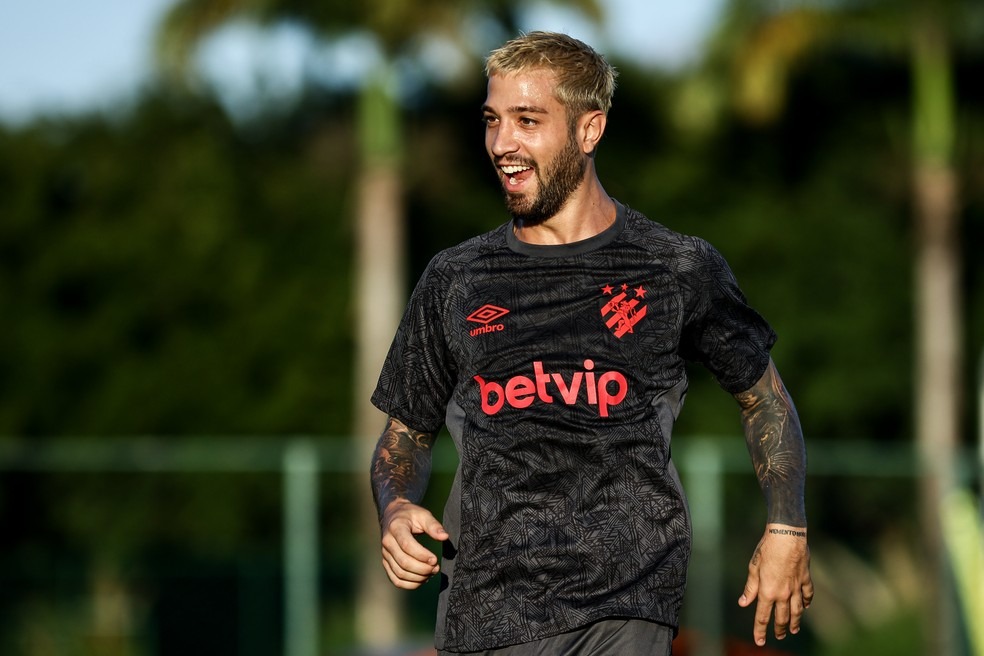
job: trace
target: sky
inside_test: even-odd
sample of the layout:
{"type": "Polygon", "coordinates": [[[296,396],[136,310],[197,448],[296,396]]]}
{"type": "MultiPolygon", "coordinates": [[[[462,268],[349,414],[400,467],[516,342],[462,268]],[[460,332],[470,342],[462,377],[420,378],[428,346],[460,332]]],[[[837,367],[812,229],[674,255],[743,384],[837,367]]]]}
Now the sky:
{"type": "MultiPolygon", "coordinates": [[[[114,108],[132,98],[149,77],[151,70],[153,35],[162,14],[174,0],[10,0],[0,3],[0,121],[18,124],[38,114],[58,114],[114,108]]],[[[592,27],[575,13],[532,2],[523,28],[565,31],[588,42],[605,53],[629,58],[648,66],[674,68],[692,61],[725,0],[601,0],[609,20],[601,29],[592,27]]],[[[309,38],[290,28],[264,32],[242,25],[224,31],[204,47],[201,62],[207,78],[225,91],[226,99],[233,103],[256,91],[256,84],[266,84],[266,93],[290,94],[299,83],[313,46],[309,38]]],[[[335,70],[347,70],[358,76],[366,45],[352,40],[328,53],[335,70]]],[[[441,60],[439,49],[433,56],[441,60]]]]}

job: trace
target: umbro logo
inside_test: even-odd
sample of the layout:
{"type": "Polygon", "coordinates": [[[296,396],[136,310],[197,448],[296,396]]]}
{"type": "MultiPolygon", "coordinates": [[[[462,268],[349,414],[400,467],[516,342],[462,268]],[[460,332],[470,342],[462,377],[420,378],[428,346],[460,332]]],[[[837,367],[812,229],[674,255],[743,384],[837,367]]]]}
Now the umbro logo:
{"type": "Polygon", "coordinates": [[[508,314],[510,310],[490,304],[486,304],[471,313],[466,319],[470,322],[477,323],[482,325],[472,330],[468,333],[473,337],[483,334],[504,331],[505,325],[501,323],[494,324],[492,323],[508,314]]]}
{"type": "Polygon", "coordinates": [[[467,317],[467,320],[476,323],[487,324],[508,314],[509,310],[490,304],[486,304],[476,310],[467,317]]]}

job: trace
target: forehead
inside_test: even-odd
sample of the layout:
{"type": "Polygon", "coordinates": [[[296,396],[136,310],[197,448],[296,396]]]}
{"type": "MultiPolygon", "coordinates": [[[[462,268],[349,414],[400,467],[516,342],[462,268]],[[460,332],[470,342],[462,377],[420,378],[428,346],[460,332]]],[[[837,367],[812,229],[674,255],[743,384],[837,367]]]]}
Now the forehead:
{"type": "Polygon", "coordinates": [[[534,69],[525,71],[492,75],[489,79],[485,107],[498,113],[513,111],[517,108],[535,107],[548,112],[563,112],[564,108],[555,96],[556,78],[554,73],[546,69],[534,69]]]}

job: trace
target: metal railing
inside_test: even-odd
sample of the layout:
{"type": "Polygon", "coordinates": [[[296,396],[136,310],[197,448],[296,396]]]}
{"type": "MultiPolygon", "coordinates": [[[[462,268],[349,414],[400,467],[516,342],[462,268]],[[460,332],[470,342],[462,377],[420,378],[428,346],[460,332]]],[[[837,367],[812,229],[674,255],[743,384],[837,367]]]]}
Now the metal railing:
{"type": "MultiPolygon", "coordinates": [[[[284,623],[283,647],[285,656],[313,656],[318,653],[320,608],[319,603],[319,477],[323,474],[341,473],[358,475],[368,470],[358,457],[354,439],[310,436],[235,438],[200,438],[155,437],[0,440],[0,471],[38,472],[164,472],[267,472],[282,475],[284,623]]],[[[701,610],[686,620],[703,635],[698,654],[721,655],[724,619],[720,602],[722,586],[722,547],[725,508],[724,477],[730,474],[751,475],[752,469],[742,438],[675,437],[672,456],[684,480],[693,519],[694,559],[701,562],[701,570],[688,589],[689,606],[701,610]]],[[[809,441],[809,476],[835,476],[913,478],[922,473],[912,445],[851,441],[809,441]]],[[[452,472],[458,461],[449,440],[443,440],[443,446],[435,450],[434,472],[452,472]]],[[[974,455],[961,458],[963,481],[973,481],[979,476],[974,455]]]]}

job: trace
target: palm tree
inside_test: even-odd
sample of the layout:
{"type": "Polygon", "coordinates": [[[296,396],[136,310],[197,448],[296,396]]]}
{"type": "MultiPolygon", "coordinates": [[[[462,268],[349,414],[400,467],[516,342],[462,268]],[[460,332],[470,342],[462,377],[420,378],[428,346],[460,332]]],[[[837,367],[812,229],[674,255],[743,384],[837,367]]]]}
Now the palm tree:
{"type": "MultiPolygon", "coordinates": [[[[424,36],[442,36],[466,55],[474,56],[463,18],[481,13],[490,18],[508,34],[515,33],[518,2],[506,0],[468,0],[457,4],[440,0],[369,0],[354,3],[302,2],[298,0],[178,0],[163,19],[158,38],[158,60],[163,73],[179,83],[189,78],[192,54],[208,35],[235,19],[248,18],[265,24],[288,19],[302,22],[326,39],[353,30],[368,30],[376,39],[382,54],[360,90],[357,134],[360,154],[356,175],[355,244],[354,284],[356,355],[354,383],[353,433],[358,443],[359,461],[367,463],[385,419],[368,401],[405,304],[405,258],[400,104],[394,90],[394,62],[424,36]]],[[[401,632],[400,598],[385,578],[377,558],[378,525],[368,483],[360,489],[360,516],[366,520],[361,532],[370,555],[360,566],[359,598],[356,603],[356,633],[361,644],[377,648],[393,646],[401,632]]],[[[578,0],[561,4],[578,9],[593,20],[601,20],[600,8],[596,0],[578,0]]]]}
{"type": "Polygon", "coordinates": [[[933,5],[925,4],[914,14],[913,55],[913,191],[918,244],[915,267],[917,357],[916,386],[916,430],[920,459],[928,474],[921,479],[920,512],[931,568],[931,579],[937,583],[930,595],[931,608],[937,608],[939,633],[931,632],[930,653],[946,654],[957,653],[953,634],[955,604],[941,518],[946,497],[956,489],[955,462],[961,429],[962,389],[964,352],[962,347],[963,303],[960,288],[959,193],[953,158],[955,129],[955,94],[951,75],[949,33],[946,19],[933,5]]]}
{"type": "MultiPolygon", "coordinates": [[[[961,430],[963,362],[961,326],[963,302],[960,289],[959,192],[953,158],[956,127],[956,92],[951,73],[951,39],[960,31],[954,20],[960,2],[878,0],[862,5],[847,3],[801,3],[776,12],[767,8],[775,4],[758,0],[732,0],[703,70],[692,79],[684,93],[702,92],[712,110],[721,110],[729,97],[735,110],[749,122],[763,124],[773,121],[782,111],[790,70],[804,55],[816,53],[843,39],[886,45],[890,51],[910,57],[912,76],[912,108],[911,189],[917,238],[914,277],[916,338],[915,413],[918,451],[925,475],[920,477],[920,514],[933,584],[925,605],[937,613],[931,625],[942,629],[929,632],[926,653],[951,654],[955,648],[950,631],[941,628],[954,626],[955,612],[940,518],[944,497],[956,486],[955,454],[961,430]]],[[[715,112],[704,112],[689,120],[697,130],[709,130],[715,112]]]]}

